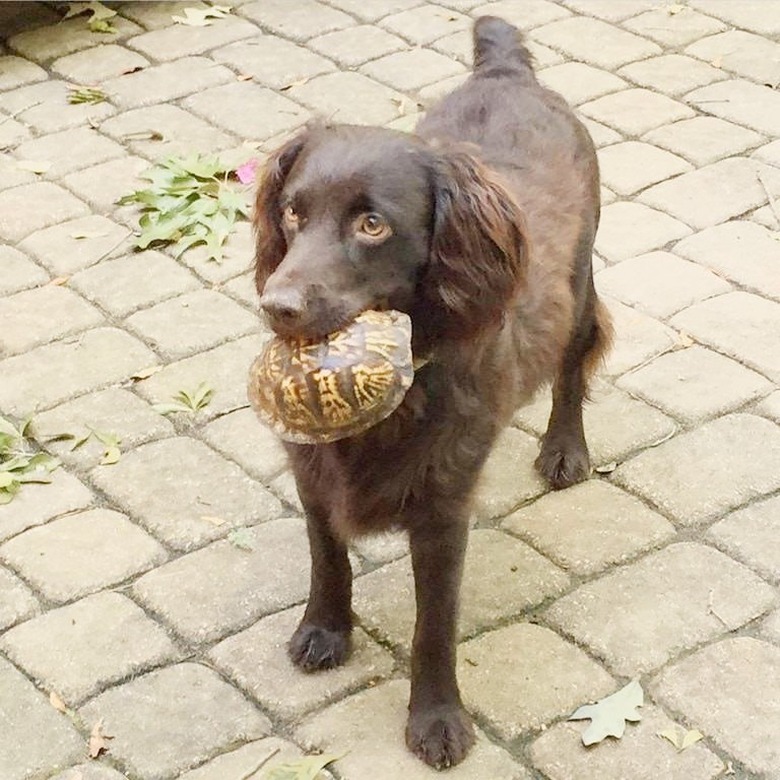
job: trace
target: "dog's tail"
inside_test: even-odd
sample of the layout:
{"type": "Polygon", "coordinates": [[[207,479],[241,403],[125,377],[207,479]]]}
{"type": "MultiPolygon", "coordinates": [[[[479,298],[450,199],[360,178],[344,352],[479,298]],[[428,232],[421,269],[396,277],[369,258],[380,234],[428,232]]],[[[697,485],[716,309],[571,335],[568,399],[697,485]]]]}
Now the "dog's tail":
{"type": "Polygon", "coordinates": [[[474,64],[474,72],[481,74],[496,71],[512,71],[520,73],[533,73],[533,57],[523,42],[522,34],[517,28],[501,19],[493,16],[482,16],[476,20],[473,30],[474,64]]]}

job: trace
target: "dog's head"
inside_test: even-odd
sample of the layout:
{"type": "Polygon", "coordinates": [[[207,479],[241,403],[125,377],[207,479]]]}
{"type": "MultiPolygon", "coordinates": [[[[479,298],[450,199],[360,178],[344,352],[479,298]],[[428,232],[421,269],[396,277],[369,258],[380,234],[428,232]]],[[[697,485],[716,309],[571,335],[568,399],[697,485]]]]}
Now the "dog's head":
{"type": "Polygon", "coordinates": [[[395,309],[409,313],[428,340],[467,338],[495,326],[522,283],[526,255],[522,214],[507,190],[481,165],[466,153],[437,151],[416,137],[387,130],[348,126],[314,126],[292,139],[270,157],[261,175],[254,211],[257,234],[256,277],[261,305],[277,334],[314,339],[339,328],[366,309],[395,309]]]}

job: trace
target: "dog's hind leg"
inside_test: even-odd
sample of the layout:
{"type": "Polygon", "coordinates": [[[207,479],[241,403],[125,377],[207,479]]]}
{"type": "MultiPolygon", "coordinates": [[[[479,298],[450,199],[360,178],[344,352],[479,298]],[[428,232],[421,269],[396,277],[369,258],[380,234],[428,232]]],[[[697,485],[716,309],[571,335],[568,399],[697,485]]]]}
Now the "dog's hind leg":
{"type": "Polygon", "coordinates": [[[611,327],[608,313],[597,297],[593,284],[591,264],[592,239],[582,241],[578,250],[572,285],[575,298],[575,323],[558,372],[553,384],[552,397],[552,409],[547,430],[543,438],[541,451],[535,462],[536,468],[554,489],[561,489],[587,478],[590,472],[590,462],[583,429],[582,406],[587,394],[588,380],[611,342],[611,327]]]}

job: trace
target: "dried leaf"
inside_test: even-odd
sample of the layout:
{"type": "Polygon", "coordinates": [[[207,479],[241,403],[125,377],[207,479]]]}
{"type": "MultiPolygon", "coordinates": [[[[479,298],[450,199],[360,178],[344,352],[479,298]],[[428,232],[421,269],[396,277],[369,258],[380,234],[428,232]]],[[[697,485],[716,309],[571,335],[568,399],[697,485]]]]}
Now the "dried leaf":
{"type": "Polygon", "coordinates": [[[131,141],[142,141],[147,140],[160,141],[164,141],[165,139],[164,135],[160,132],[155,130],[146,130],[142,131],[137,131],[124,134],[121,136],[122,140],[131,141]]]}
{"type": "Polygon", "coordinates": [[[570,717],[570,721],[577,720],[590,719],[591,723],[582,733],[582,743],[587,746],[600,742],[608,736],[619,738],[623,737],[626,722],[637,722],[641,720],[641,716],[635,709],[643,705],[643,691],[638,681],[634,680],[619,691],[593,704],[583,706],[577,709],[570,717]]]}
{"type": "Polygon", "coordinates": [[[658,736],[667,740],[679,751],[684,750],[697,742],[703,738],[703,734],[697,730],[686,730],[676,725],[657,733],[658,736]]]}
{"type": "Polygon", "coordinates": [[[671,16],[681,13],[689,9],[686,5],[676,3],[665,5],[664,10],[671,16]]]}
{"type": "Polygon", "coordinates": [[[615,460],[610,463],[595,467],[594,469],[597,473],[606,474],[612,473],[616,469],[618,464],[615,460]]]}
{"type": "Polygon", "coordinates": [[[243,82],[245,81],[249,81],[253,79],[253,76],[250,74],[239,74],[237,77],[237,81],[243,82]]]}
{"type": "Polygon", "coordinates": [[[676,334],[676,344],[681,347],[688,347],[692,346],[696,343],[694,339],[688,334],[682,331],[681,331],[676,334]]]}
{"type": "Polygon", "coordinates": [[[52,167],[52,162],[48,161],[24,160],[19,160],[17,163],[17,167],[22,170],[28,171],[34,173],[41,174],[46,172],[52,167]]]}
{"type": "Polygon", "coordinates": [[[228,534],[227,538],[230,543],[239,549],[247,551],[254,551],[254,536],[248,528],[244,527],[240,527],[235,529],[228,534]]]}
{"type": "Polygon", "coordinates": [[[57,277],[49,281],[47,285],[58,286],[63,286],[67,284],[69,280],[70,276],[60,276],[62,277],[57,277]]]}
{"type": "Polygon", "coordinates": [[[268,770],[265,774],[263,780],[317,780],[322,770],[329,764],[342,758],[344,754],[338,755],[328,754],[313,756],[306,756],[300,759],[276,765],[268,770]]]}
{"type": "Polygon", "coordinates": [[[139,371],[132,375],[131,379],[136,381],[140,381],[144,380],[148,378],[162,369],[162,365],[155,365],[139,371]]]}
{"type": "Polygon", "coordinates": [[[225,524],[226,520],[222,518],[217,516],[207,515],[202,515],[201,519],[212,524],[217,527],[219,527],[225,524]]]}
{"type": "Polygon", "coordinates": [[[714,67],[719,69],[722,68],[723,59],[723,55],[718,55],[715,59],[711,61],[711,65],[714,67]]]}
{"type": "Polygon", "coordinates": [[[109,748],[108,740],[115,738],[103,732],[103,718],[93,725],[90,735],[88,746],[88,753],[89,757],[94,759],[99,757],[103,752],[107,752],[109,748]]]}
{"type": "Polygon", "coordinates": [[[108,446],[105,451],[99,462],[100,465],[113,465],[117,463],[121,456],[121,450],[116,446],[108,446]]]}
{"type": "Polygon", "coordinates": [[[70,234],[70,237],[77,240],[94,239],[108,236],[110,234],[106,231],[77,231],[70,234]]]}
{"type": "Polygon", "coordinates": [[[290,83],[279,88],[279,91],[287,91],[295,87],[302,86],[306,84],[309,80],[308,76],[295,81],[290,83]]]}
{"type": "Polygon", "coordinates": [[[195,27],[203,27],[212,25],[216,19],[224,18],[229,16],[231,6],[215,6],[204,8],[184,8],[184,17],[173,15],[172,19],[177,23],[195,27]]]}
{"type": "Polygon", "coordinates": [[[649,448],[653,448],[659,446],[674,437],[678,431],[676,427],[668,433],[659,439],[654,441],[646,446],[649,448]]]}

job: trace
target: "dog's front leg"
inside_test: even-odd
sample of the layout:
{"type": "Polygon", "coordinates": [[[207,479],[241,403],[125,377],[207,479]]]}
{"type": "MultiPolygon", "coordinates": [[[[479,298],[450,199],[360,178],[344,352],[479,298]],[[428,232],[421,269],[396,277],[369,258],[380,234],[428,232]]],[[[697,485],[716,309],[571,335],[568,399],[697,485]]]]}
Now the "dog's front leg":
{"type": "Polygon", "coordinates": [[[352,573],[346,545],[333,534],[326,510],[310,505],[306,507],[307,526],[311,557],[311,576],[309,601],[303,618],[291,639],[288,648],[290,657],[295,664],[307,672],[330,668],[343,664],[349,655],[352,626],[351,600],[352,588],[352,573]]]}
{"type": "Polygon", "coordinates": [[[411,692],[406,737],[408,748],[425,762],[439,770],[461,762],[474,740],[473,726],[461,702],[456,677],[456,638],[459,591],[469,524],[462,508],[458,507],[456,516],[445,516],[434,507],[410,524],[410,540],[416,592],[417,611],[411,662],[411,692]]]}

